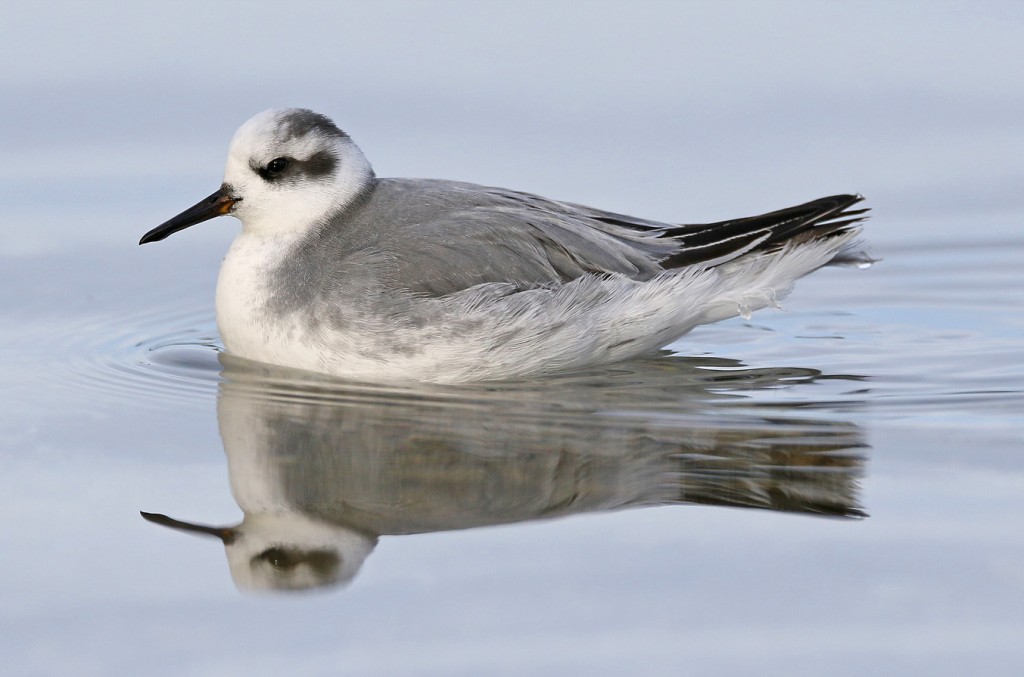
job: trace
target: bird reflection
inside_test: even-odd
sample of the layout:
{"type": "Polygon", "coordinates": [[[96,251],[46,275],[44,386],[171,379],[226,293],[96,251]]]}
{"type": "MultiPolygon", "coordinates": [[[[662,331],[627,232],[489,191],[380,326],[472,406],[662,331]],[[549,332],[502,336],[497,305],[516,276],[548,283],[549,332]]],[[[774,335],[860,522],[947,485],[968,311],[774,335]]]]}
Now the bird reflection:
{"type": "Polygon", "coordinates": [[[755,370],[722,359],[661,357],[582,374],[490,386],[386,388],[352,384],[222,356],[223,378],[218,397],[218,424],[227,456],[232,492],[245,517],[238,526],[205,526],[145,512],[145,519],[173,528],[216,537],[223,541],[235,585],[246,590],[294,590],[349,583],[382,536],[424,533],[503,524],[630,507],[677,504],[708,504],[850,517],[862,515],[857,503],[857,478],[862,474],[865,444],[860,428],[830,416],[806,418],[761,415],[748,396],[759,389],[817,380],[821,373],[801,369],[755,370]]]}

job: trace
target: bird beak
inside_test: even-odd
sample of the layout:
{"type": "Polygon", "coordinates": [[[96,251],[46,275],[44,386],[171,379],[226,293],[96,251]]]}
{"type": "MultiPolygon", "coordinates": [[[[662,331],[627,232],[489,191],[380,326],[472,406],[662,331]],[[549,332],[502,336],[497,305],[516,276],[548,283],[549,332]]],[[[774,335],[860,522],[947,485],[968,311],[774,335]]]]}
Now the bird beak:
{"type": "Polygon", "coordinates": [[[228,186],[224,185],[211,195],[145,234],[141,239],[139,245],[161,240],[176,232],[210,219],[230,213],[233,207],[240,199],[231,195],[228,186]]]}
{"type": "Polygon", "coordinates": [[[148,521],[154,523],[164,526],[184,531],[214,536],[220,539],[225,545],[229,545],[235,538],[236,532],[235,528],[225,527],[217,527],[202,525],[180,521],[161,514],[140,512],[141,516],[148,521]]]}

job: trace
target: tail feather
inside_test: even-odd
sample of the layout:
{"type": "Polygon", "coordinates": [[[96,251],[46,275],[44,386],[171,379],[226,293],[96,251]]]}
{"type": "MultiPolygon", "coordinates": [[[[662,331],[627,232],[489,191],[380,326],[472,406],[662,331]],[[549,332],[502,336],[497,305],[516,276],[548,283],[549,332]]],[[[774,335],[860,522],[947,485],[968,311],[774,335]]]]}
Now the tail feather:
{"type": "Polygon", "coordinates": [[[848,209],[864,199],[859,195],[834,195],[799,205],[755,216],[713,223],[684,225],[664,231],[659,237],[671,238],[678,242],[680,248],[660,262],[664,268],[676,268],[696,264],[717,265],[754,251],[770,251],[790,242],[799,243],[843,234],[853,230],[855,225],[865,219],[868,209],[848,209]]]}

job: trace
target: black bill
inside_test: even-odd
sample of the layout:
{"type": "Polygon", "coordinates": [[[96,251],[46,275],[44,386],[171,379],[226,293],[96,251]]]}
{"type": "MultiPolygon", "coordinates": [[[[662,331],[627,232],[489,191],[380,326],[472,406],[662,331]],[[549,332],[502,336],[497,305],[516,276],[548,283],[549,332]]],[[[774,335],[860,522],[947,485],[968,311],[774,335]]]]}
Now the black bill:
{"type": "Polygon", "coordinates": [[[218,191],[148,232],[140,240],[139,245],[161,240],[176,232],[210,219],[230,213],[235,203],[239,201],[239,198],[233,197],[226,186],[222,186],[218,191]]]}

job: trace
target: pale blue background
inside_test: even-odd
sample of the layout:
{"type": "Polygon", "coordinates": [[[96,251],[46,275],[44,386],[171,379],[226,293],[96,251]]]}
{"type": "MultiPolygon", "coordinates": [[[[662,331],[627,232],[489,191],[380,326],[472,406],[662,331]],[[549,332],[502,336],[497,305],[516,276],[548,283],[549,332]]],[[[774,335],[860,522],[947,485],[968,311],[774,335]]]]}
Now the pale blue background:
{"type": "Polygon", "coordinates": [[[613,3],[530,2],[314,3],[6,3],[0,26],[7,57],[0,62],[2,146],[0,169],[5,212],[35,214],[32,232],[3,223],[8,251],[93,242],[121,242],[218,185],[228,138],[239,123],[266,107],[301,104],[329,114],[360,143],[381,175],[435,176],[504,185],[657,218],[696,221],[763,210],[833,192],[861,191],[891,220],[873,240],[905,239],[930,226],[919,219],[957,211],[999,216],[1021,206],[1024,88],[1017,71],[1024,58],[1024,11],[1016,2],[803,2],[613,3]],[[69,218],[81,206],[100,202],[111,209],[102,223],[69,218]]]}

